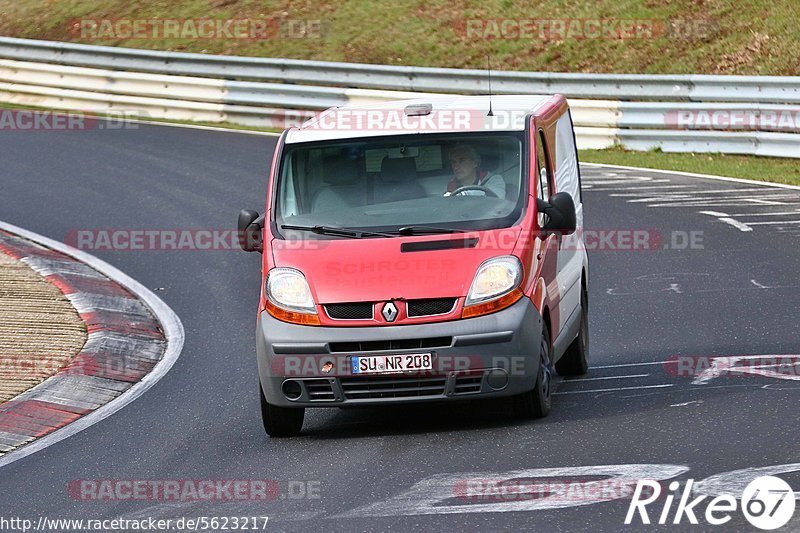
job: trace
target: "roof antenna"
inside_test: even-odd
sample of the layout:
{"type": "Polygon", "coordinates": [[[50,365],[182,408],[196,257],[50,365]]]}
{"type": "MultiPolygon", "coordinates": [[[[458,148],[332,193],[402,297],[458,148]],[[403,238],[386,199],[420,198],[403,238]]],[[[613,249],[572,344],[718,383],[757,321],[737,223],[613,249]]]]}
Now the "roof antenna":
{"type": "Polygon", "coordinates": [[[486,116],[494,116],[492,109],[492,98],[491,77],[490,55],[487,54],[487,68],[488,72],[489,94],[489,110],[486,116]]]}

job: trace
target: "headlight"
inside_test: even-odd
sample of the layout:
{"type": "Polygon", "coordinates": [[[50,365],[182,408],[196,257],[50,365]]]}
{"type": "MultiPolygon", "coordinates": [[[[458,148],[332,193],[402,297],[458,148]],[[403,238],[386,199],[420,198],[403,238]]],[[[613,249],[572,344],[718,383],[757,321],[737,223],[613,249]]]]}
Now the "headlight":
{"type": "Polygon", "coordinates": [[[519,259],[513,256],[503,256],[486,260],[479,268],[473,281],[465,302],[465,306],[473,305],[500,297],[510,292],[519,286],[522,280],[522,267],[519,259]]]}
{"type": "Polygon", "coordinates": [[[479,267],[468,294],[462,312],[462,318],[469,318],[492,313],[509,307],[521,299],[524,294],[520,286],[523,276],[520,260],[513,256],[503,256],[487,260],[479,267]]]}
{"type": "Polygon", "coordinates": [[[316,309],[309,286],[301,272],[291,268],[275,268],[268,273],[265,289],[266,299],[276,306],[291,312],[316,315],[316,309]]]}

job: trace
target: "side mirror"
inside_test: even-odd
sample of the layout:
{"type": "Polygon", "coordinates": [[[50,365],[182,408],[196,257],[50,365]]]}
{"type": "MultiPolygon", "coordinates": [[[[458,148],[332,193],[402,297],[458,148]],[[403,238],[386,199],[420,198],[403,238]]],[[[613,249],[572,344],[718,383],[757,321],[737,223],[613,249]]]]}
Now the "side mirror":
{"type": "Polygon", "coordinates": [[[242,249],[247,252],[263,251],[262,237],[264,217],[260,216],[256,211],[244,209],[240,211],[238,218],[237,226],[239,243],[242,249]]]}
{"type": "Polygon", "coordinates": [[[547,220],[543,229],[549,232],[561,233],[563,235],[570,235],[576,231],[577,219],[575,206],[571,195],[566,192],[559,192],[552,196],[548,202],[539,201],[538,205],[540,210],[547,215],[547,220]]]}

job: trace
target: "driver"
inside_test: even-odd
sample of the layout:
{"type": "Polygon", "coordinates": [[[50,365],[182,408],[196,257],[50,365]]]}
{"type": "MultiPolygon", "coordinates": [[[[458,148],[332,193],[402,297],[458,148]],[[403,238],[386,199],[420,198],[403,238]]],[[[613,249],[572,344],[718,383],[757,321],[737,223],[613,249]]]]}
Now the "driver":
{"type": "MultiPolygon", "coordinates": [[[[502,176],[498,174],[492,174],[480,169],[480,156],[472,146],[467,144],[457,144],[449,151],[449,160],[455,176],[447,183],[447,191],[444,195],[449,196],[459,188],[469,186],[476,186],[488,189],[494,193],[498,198],[505,199],[506,195],[506,184],[502,176]]],[[[466,195],[482,195],[487,193],[472,189],[458,193],[466,195]]]]}

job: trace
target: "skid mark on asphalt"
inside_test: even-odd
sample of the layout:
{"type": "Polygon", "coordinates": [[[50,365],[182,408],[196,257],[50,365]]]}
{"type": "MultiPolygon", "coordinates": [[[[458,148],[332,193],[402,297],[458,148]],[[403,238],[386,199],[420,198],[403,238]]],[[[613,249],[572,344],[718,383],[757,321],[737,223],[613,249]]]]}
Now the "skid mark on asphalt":
{"type": "Polygon", "coordinates": [[[679,294],[685,294],[747,291],[800,289],[800,285],[792,285],[772,284],[763,280],[759,281],[745,276],[745,279],[738,280],[727,278],[720,278],[707,273],[678,272],[669,274],[649,274],[635,277],[627,282],[622,286],[607,287],[604,293],[611,296],[637,296],[662,293],[679,294]]]}
{"type": "Polygon", "coordinates": [[[590,367],[588,375],[576,378],[565,378],[557,382],[554,395],[571,395],[617,393],[629,391],[641,391],[651,389],[661,389],[674,388],[676,384],[667,373],[665,369],[665,363],[660,361],[651,363],[616,365],[608,365],[595,368],[590,367]]]}
{"type": "Polygon", "coordinates": [[[759,228],[800,237],[800,191],[731,183],[728,187],[704,188],[708,181],[677,176],[670,177],[641,175],[646,172],[627,169],[610,170],[588,167],[582,169],[582,180],[584,189],[587,193],[604,192],[610,197],[622,199],[628,203],[643,204],[650,208],[687,208],[711,217],[741,232],[751,232],[759,228]],[[727,213],[728,209],[735,209],[741,213],[727,213]],[[765,221],[759,217],[772,217],[765,221]]]}

